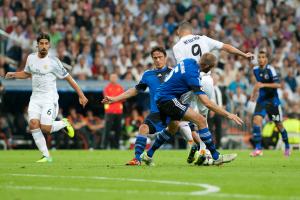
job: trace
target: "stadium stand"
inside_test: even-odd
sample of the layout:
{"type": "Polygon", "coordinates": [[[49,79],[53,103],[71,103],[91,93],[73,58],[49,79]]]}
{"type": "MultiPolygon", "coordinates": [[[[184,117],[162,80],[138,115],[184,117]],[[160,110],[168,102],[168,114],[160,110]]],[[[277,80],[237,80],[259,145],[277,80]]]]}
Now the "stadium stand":
{"type": "MultiPolygon", "coordinates": [[[[50,32],[52,49],[50,53],[58,57],[76,78],[83,89],[91,100],[87,109],[91,110],[102,119],[104,112],[103,107],[100,103],[102,92],[112,72],[117,73],[121,84],[125,89],[134,85],[140,78],[142,73],[152,67],[150,53],[151,48],[158,45],[166,48],[168,55],[168,65],[172,66],[175,62],[172,53],[172,47],[178,39],[176,35],[176,27],[182,20],[188,20],[193,24],[195,33],[202,34],[221,41],[230,43],[245,52],[252,52],[256,53],[262,48],[268,51],[271,63],[275,68],[281,79],[282,87],[279,92],[283,107],[285,118],[300,118],[300,2],[296,0],[259,0],[247,1],[225,0],[208,0],[204,1],[190,0],[181,1],[175,0],[80,0],[76,1],[68,0],[1,0],[0,5],[0,77],[4,76],[6,72],[23,70],[27,57],[36,47],[36,37],[39,32],[50,32]]],[[[232,112],[238,113],[246,122],[245,126],[239,128],[224,120],[222,126],[224,141],[239,141],[244,148],[248,145],[251,123],[251,114],[247,109],[247,104],[254,85],[254,78],[252,74],[252,67],[257,63],[235,57],[224,52],[215,52],[218,58],[218,66],[214,71],[223,96],[223,105],[232,112]]],[[[22,124],[22,119],[26,118],[26,112],[19,113],[26,107],[30,93],[30,80],[15,81],[1,80],[0,95],[0,108],[1,114],[11,131],[11,135],[5,134],[8,138],[2,141],[13,141],[14,137],[26,138],[26,124],[22,124]],[[19,119],[20,123],[16,124],[19,119]]],[[[79,112],[85,114],[87,110],[80,110],[75,102],[76,97],[63,81],[59,81],[60,102],[63,114],[67,117],[70,107],[77,107],[79,112]]],[[[148,94],[142,94],[125,103],[124,119],[130,118],[133,109],[137,108],[141,119],[148,109],[143,102],[148,101],[148,94]]],[[[122,140],[127,140],[132,133],[128,133],[128,120],[123,120],[124,128],[122,140]]],[[[5,146],[14,148],[13,142],[5,146]]],[[[81,145],[70,146],[76,148],[83,148],[81,145]]],[[[87,149],[89,142],[83,141],[87,149]]],[[[0,130],[6,128],[1,124],[0,130]]]]}

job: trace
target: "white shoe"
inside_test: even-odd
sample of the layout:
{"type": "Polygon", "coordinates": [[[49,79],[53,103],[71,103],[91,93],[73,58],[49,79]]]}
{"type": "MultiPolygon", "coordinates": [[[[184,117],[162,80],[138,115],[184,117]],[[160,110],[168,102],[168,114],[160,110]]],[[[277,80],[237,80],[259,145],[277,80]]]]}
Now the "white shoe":
{"type": "Polygon", "coordinates": [[[219,157],[216,161],[215,159],[213,163],[215,165],[220,165],[224,163],[228,163],[234,160],[237,156],[237,154],[233,153],[235,154],[229,154],[219,155],[219,157]]]}
{"type": "Polygon", "coordinates": [[[155,166],[155,165],[152,158],[148,156],[146,152],[142,153],[140,157],[142,162],[145,162],[146,165],[151,166],[155,166]]]}

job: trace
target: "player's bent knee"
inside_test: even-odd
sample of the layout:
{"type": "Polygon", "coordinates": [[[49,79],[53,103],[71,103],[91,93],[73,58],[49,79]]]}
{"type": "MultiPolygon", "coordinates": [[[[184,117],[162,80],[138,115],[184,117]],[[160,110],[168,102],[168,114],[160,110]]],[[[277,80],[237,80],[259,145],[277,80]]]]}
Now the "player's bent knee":
{"type": "Polygon", "coordinates": [[[257,126],[261,126],[262,124],[262,120],[260,116],[254,116],[253,120],[253,124],[257,126]]]}
{"type": "Polygon", "coordinates": [[[52,126],[50,125],[41,125],[41,131],[46,134],[50,134],[51,132],[51,130],[52,126]]]}
{"type": "Polygon", "coordinates": [[[29,126],[30,130],[32,130],[40,128],[40,124],[39,120],[33,120],[35,119],[31,120],[30,119],[29,126]]]}
{"type": "Polygon", "coordinates": [[[145,124],[142,124],[139,128],[139,133],[143,135],[147,135],[149,132],[149,126],[145,124]]]}
{"type": "Polygon", "coordinates": [[[275,122],[276,127],[280,130],[282,130],[284,128],[282,123],[280,122],[275,122]]]}

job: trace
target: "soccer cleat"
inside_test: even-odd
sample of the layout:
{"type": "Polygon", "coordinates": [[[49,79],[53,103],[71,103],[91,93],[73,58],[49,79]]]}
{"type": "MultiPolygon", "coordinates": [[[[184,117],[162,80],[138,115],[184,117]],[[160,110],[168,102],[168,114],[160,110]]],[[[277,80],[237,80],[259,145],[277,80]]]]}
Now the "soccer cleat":
{"type": "Polygon", "coordinates": [[[193,162],[194,162],[195,158],[195,154],[197,151],[197,146],[196,145],[192,145],[190,149],[189,154],[187,159],[187,163],[189,163],[189,164],[193,162]]]}
{"type": "Polygon", "coordinates": [[[249,154],[251,155],[249,156],[254,157],[263,156],[263,151],[258,149],[255,150],[249,154]]]}
{"type": "Polygon", "coordinates": [[[64,129],[70,138],[73,138],[75,134],[75,132],[72,126],[68,120],[67,118],[63,118],[62,121],[64,121],[66,124],[67,125],[64,129]]]}
{"type": "Polygon", "coordinates": [[[48,157],[44,156],[39,160],[35,162],[40,163],[51,163],[53,161],[52,157],[48,157]]]}
{"type": "Polygon", "coordinates": [[[285,149],[284,154],[285,157],[289,157],[291,154],[291,153],[290,149],[285,149]]]}
{"type": "Polygon", "coordinates": [[[237,156],[237,154],[225,154],[223,155],[219,155],[219,158],[218,159],[213,161],[213,164],[216,165],[220,165],[224,163],[228,163],[234,160],[237,156]]]}
{"type": "Polygon", "coordinates": [[[151,166],[155,166],[155,165],[152,158],[148,156],[146,152],[145,152],[143,153],[142,153],[140,157],[141,159],[141,161],[145,162],[146,165],[151,166]]]}
{"type": "Polygon", "coordinates": [[[126,165],[131,166],[137,166],[141,165],[141,163],[138,159],[134,158],[133,159],[126,163],[126,165]]]}
{"type": "Polygon", "coordinates": [[[201,149],[199,152],[198,158],[196,160],[194,164],[197,165],[203,165],[204,162],[206,158],[206,150],[205,149],[201,149]]]}

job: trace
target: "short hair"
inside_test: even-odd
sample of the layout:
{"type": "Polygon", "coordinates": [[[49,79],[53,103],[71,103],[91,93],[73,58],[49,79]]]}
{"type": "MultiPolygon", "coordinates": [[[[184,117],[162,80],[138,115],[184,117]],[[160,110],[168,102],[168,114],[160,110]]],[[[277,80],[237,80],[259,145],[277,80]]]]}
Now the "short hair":
{"type": "Polygon", "coordinates": [[[178,32],[187,31],[192,32],[193,31],[193,27],[192,27],[191,23],[187,22],[189,21],[185,21],[181,23],[180,23],[178,27],[178,32]]]}
{"type": "Polygon", "coordinates": [[[265,54],[268,59],[268,54],[266,50],[261,49],[261,51],[260,49],[258,54],[265,54]]]}
{"type": "Polygon", "coordinates": [[[38,37],[37,38],[37,43],[39,43],[41,39],[47,39],[48,41],[49,42],[50,42],[50,38],[49,34],[45,33],[40,33],[38,37]]]}
{"type": "Polygon", "coordinates": [[[200,61],[201,71],[202,71],[206,73],[210,71],[213,67],[215,67],[217,59],[215,55],[211,53],[205,53],[201,56],[200,61]],[[203,68],[204,66],[209,66],[204,68],[203,68]]]}
{"type": "Polygon", "coordinates": [[[167,54],[164,48],[159,46],[155,46],[157,47],[152,48],[151,53],[151,58],[153,55],[153,53],[157,51],[163,53],[166,58],[167,54]]]}

